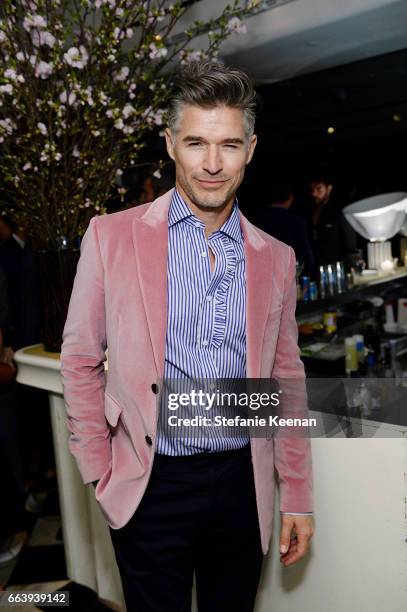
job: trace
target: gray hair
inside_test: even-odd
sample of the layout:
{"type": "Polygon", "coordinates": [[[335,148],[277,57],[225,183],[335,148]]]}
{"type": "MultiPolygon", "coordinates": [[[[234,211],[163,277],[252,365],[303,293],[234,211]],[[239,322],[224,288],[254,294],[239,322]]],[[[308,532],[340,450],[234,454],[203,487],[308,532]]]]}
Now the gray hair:
{"type": "Polygon", "coordinates": [[[180,115],[183,104],[188,104],[205,108],[212,108],[222,105],[243,110],[246,138],[250,139],[254,132],[256,103],[256,94],[251,78],[242,70],[225,66],[219,63],[208,60],[190,62],[179,71],[175,78],[173,91],[170,96],[168,104],[168,126],[172,132],[176,133],[180,115]]]}

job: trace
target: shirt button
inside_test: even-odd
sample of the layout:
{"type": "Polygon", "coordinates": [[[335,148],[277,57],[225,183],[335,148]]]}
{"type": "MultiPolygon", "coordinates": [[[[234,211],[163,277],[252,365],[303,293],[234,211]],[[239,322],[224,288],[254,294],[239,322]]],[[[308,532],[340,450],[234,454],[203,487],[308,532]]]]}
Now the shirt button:
{"type": "Polygon", "coordinates": [[[200,222],[196,221],[198,222],[195,222],[195,226],[198,227],[200,227],[200,222]]]}
{"type": "Polygon", "coordinates": [[[148,435],[146,435],[145,438],[146,443],[150,446],[152,445],[152,440],[150,436],[148,435]]]}
{"type": "Polygon", "coordinates": [[[154,394],[158,394],[159,392],[159,388],[157,384],[153,383],[151,386],[151,388],[154,394]]]}
{"type": "Polygon", "coordinates": [[[201,253],[202,258],[203,257],[206,257],[207,255],[207,254],[205,251],[201,253]]]}
{"type": "Polygon", "coordinates": [[[209,345],[208,344],[208,340],[204,339],[206,340],[203,340],[202,344],[205,346],[209,345]]]}
{"type": "Polygon", "coordinates": [[[212,301],[212,296],[210,295],[208,295],[206,299],[208,300],[206,301],[210,301],[208,302],[212,301]]]}

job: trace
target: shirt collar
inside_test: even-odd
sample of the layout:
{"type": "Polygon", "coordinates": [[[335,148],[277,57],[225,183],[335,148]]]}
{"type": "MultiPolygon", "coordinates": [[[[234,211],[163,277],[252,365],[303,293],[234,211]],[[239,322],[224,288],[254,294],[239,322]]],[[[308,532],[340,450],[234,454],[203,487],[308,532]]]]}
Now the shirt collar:
{"type": "MultiPolygon", "coordinates": [[[[168,226],[170,227],[181,221],[188,219],[198,226],[203,226],[204,225],[194,214],[176,189],[175,188],[172,198],[168,214],[168,226]]],[[[237,198],[235,198],[231,213],[224,223],[218,231],[224,233],[237,242],[243,242],[243,237],[240,224],[238,204],[237,198]]]]}

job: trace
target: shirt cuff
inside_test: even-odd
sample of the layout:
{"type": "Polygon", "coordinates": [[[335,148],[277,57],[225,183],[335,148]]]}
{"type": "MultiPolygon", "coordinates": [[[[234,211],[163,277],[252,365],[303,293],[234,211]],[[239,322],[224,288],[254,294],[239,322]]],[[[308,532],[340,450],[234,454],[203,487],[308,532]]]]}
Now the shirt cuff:
{"type": "Polygon", "coordinates": [[[290,512],[281,512],[281,514],[296,515],[313,515],[313,513],[311,512],[296,512],[298,513],[290,512]]]}

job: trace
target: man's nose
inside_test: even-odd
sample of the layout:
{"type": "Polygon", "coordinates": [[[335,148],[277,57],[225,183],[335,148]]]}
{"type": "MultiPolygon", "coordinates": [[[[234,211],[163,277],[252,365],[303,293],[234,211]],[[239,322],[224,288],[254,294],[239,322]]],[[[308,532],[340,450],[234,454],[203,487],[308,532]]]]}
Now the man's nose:
{"type": "Polygon", "coordinates": [[[206,150],[205,156],[203,162],[203,169],[211,174],[216,174],[223,170],[223,164],[219,148],[216,146],[209,146],[206,150]]]}

